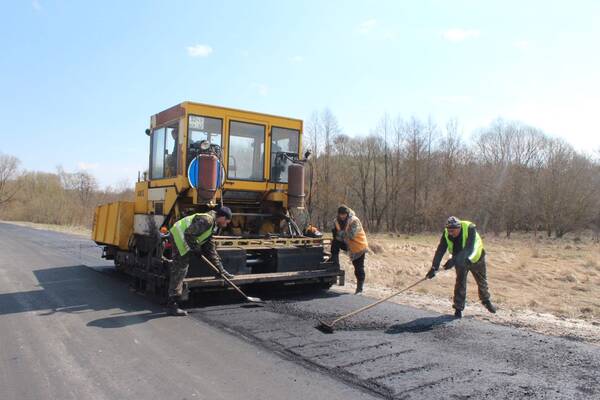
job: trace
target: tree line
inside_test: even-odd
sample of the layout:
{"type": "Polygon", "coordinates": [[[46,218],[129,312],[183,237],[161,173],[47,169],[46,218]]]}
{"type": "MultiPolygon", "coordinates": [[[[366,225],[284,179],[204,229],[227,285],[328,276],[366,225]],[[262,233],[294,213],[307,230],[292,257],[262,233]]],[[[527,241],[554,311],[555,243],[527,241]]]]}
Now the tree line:
{"type": "Polygon", "coordinates": [[[100,189],[95,177],[87,171],[67,172],[59,166],[55,173],[28,171],[23,171],[19,169],[20,162],[16,157],[0,153],[0,219],[50,224],[74,226],[81,226],[91,228],[94,210],[97,205],[119,200],[131,200],[135,197],[133,190],[124,183],[114,187],[100,189]]]}
{"type": "Polygon", "coordinates": [[[541,231],[550,236],[561,237],[569,232],[587,229],[600,230],[600,163],[598,159],[577,151],[564,140],[549,136],[539,129],[520,122],[498,119],[486,127],[475,132],[468,142],[464,140],[456,120],[451,120],[441,127],[431,118],[424,120],[414,117],[406,119],[383,116],[368,136],[352,137],[345,134],[331,111],[326,109],[312,114],[306,126],[304,143],[314,152],[307,169],[307,210],[312,221],[324,229],[328,229],[339,203],[346,203],[357,212],[366,229],[372,232],[406,232],[439,231],[450,214],[474,221],[481,230],[509,236],[516,231],[541,231]]]}
{"type": "MultiPolygon", "coordinates": [[[[306,210],[310,221],[325,230],[329,229],[338,205],[345,202],[357,212],[365,228],[371,232],[399,232],[412,233],[440,230],[447,216],[453,215],[474,221],[483,232],[505,233],[508,237],[514,231],[541,231],[550,236],[561,237],[569,232],[590,229],[600,232],[600,160],[577,151],[564,140],[552,137],[534,127],[515,121],[497,120],[474,133],[468,142],[463,139],[457,120],[451,120],[441,127],[431,118],[424,120],[414,117],[406,119],[383,116],[368,136],[350,137],[344,133],[335,116],[329,109],[313,113],[305,125],[304,147],[313,151],[306,170],[306,210]]],[[[95,206],[120,199],[133,200],[133,190],[125,183],[113,188],[100,189],[94,176],[85,171],[71,173],[59,168],[53,173],[20,170],[18,158],[0,153],[0,218],[63,225],[91,226],[95,206]]]]}

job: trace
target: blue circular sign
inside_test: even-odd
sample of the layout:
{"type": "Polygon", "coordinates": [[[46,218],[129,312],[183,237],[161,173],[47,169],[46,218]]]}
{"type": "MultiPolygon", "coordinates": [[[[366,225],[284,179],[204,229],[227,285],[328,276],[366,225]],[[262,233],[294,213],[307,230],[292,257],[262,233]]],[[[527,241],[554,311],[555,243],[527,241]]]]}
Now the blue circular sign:
{"type": "MultiPolygon", "coordinates": [[[[198,183],[199,171],[198,167],[199,163],[197,158],[194,158],[190,164],[188,168],[188,180],[192,188],[197,188],[198,183]]],[[[217,188],[221,188],[221,183],[224,179],[224,171],[221,167],[220,161],[217,159],[217,188]]]]}

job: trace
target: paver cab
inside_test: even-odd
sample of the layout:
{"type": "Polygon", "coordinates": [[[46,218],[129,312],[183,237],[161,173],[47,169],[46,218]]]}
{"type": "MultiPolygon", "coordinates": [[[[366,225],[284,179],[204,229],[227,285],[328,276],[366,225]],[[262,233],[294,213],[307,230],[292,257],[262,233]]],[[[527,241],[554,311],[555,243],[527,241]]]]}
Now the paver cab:
{"type": "MultiPolygon", "coordinates": [[[[227,271],[235,275],[234,282],[239,285],[303,285],[308,288],[328,288],[335,283],[343,284],[344,272],[332,263],[326,262],[324,238],[304,236],[293,218],[304,206],[304,168],[308,154],[302,155],[302,120],[189,102],[183,102],[151,117],[150,128],[145,131],[150,139],[149,169],[136,182],[135,201],[122,201],[98,206],[95,211],[92,236],[95,242],[104,246],[103,257],[113,261],[118,269],[134,277],[138,288],[160,295],[165,295],[169,277],[168,267],[171,250],[160,234],[161,228],[169,228],[184,216],[207,211],[223,203],[234,211],[232,221],[226,229],[214,235],[218,252],[227,271]]],[[[201,260],[193,257],[185,284],[184,296],[195,290],[223,290],[227,286],[201,260]]]]}

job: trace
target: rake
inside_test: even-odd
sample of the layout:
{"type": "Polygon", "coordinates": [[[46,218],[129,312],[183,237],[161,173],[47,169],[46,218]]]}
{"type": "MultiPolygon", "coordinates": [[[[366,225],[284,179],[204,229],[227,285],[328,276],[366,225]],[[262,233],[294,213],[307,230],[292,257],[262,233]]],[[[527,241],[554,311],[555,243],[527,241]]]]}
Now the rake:
{"type": "Polygon", "coordinates": [[[200,257],[214,270],[232,287],[249,302],[254,303],[263,303],[265,302],[261,299],[257,297],[252,297],[247,295],[236,285],[228,278],[222,274],[220,270],[203,255],[200,257]]]}
{"type": "Polygon", "coordinates": [[[375,302],[366,306],[362,307],[347,314],[341,316],[329,323],[319,320],[319,324],[315,328],[319,330],[324,333],[330,334],[334,333],[334,325],[341,321],[374,307],[416,286],[429,278],[425,277],[411,285],[382,299],[375,302]]]}

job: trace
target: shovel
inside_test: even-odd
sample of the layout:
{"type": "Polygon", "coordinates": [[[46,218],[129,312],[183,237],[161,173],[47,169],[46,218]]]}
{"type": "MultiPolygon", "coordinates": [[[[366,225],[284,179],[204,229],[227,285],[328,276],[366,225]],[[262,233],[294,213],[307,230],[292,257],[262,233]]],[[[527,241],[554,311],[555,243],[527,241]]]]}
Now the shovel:
{"type": "Polygon", "coordinates": [[[334,333],[334,325],[343,320],[374,307],[414,287],[428,279],[426,276],[415,283],[407,287],[384,298],[373,303],[341,316],[329,323],[319,320],[319,324],[315,328],[321,331],[321,332],[330,334],[334,333]]]}
{"type": "Polygon", "coordinates": [[[236,285],[228,278],[226,276],[222,275],[220,270],[203,255],[200,257],[216,272],[232,287],[242,296],[249,302],[254,303],[264,303],[264,301],[258,297],[254,297],[248,296],[236,285]]]}

